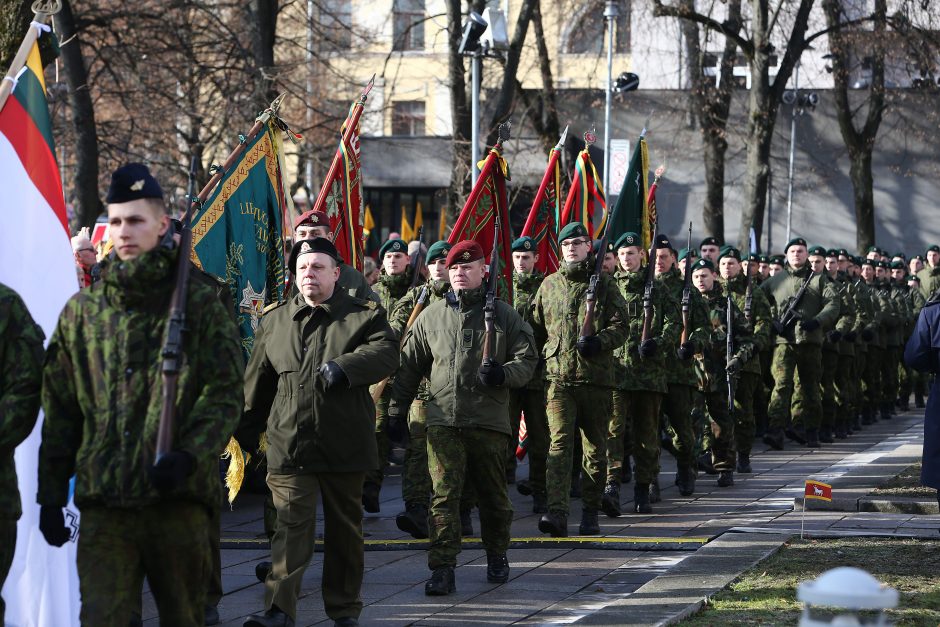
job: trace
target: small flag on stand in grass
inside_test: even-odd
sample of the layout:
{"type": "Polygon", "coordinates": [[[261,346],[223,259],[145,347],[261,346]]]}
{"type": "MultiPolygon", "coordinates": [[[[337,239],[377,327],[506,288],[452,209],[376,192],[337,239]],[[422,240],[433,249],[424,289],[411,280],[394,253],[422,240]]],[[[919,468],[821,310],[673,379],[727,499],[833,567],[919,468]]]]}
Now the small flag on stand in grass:
{"type": "Polygon", "coordinates": [[[813,499],[832,502],[832,485],[811,479],[807,479],[805,482],[804,497],[801,521],[801,540],[805,534],[803,532],[808,500],[813,499]]]}

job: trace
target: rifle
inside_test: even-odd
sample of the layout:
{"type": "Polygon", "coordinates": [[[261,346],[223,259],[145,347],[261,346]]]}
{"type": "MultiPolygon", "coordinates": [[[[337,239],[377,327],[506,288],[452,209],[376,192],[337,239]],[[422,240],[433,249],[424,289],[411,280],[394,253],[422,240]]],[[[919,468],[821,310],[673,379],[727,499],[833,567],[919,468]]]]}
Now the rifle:
{"type": "Polygon", "coordinates": [[[786,332],[790,331],[790,327],[803,317],[796,308],[797,308],[814,275],[811,269],[808,268],[808,275],[802,284],[796,295],[785,301],[783,310],[778,319],[779,324],[784,328],[786,332]]]}
{"type": "Polygon", "coordinates": [[[421,246],[423,231],[423,225],[418,227],[417,237],[418,247],[414,255],[411,260],[411,266],[413,274],[410,287],[413,288],[418,284],[418,278],[420,275],[420,270],[424,262],[424,258],[421,254],[421,246]]]}
{"type": "Polygon", "coordinates": [[[482,360],[482,366],[488,366],[492,364],[492,339],[495,334],[495,294],[497,285],[498,265],[498,252],[500,229],[500,219],[498,213],[494,218],[494,240],[489,263],[489,275],[484,307],[484,317],[485,329],[482,360]]]}
{"type": "MultiPolygon", "coordinates": [[[[753,324],[752,317],[753,285],[751,266],[752,263],[749,259],[746,271],[746,284],[744,310],[744,314],[746,319],[749,324],[753,324]]],[[[757,253],[755,232],[752,226],[750,230],[750,247],[749,256],[757,253]]]]}
{"type": "Polygon", "coordinates": [[[684,284],[682,294],[681,303],[682,321],[683,327],[680,340],[680,346],[688,342],[691,331],[691,293],[692,283],[691,279],[692,273],[691,252],[692,234],[692,223],[690,220],[688,232],[687,254],[684,272],[684,284]]]}
{"type": "MultiPolygon", "coordinates": [[[[644,316],[641,335],[641,344],[650,338],[654,315],[653,306],[653,295],[655,274],[653,268],[654,264],[655,246],[655,236],[656,226],[654,222],[652,233],[652,237],[648,254],[643,299],[643,310],[644,316]]],[[[687,267],[691,264],[687,263],[687,267]]]]}
{"type": "MultiPolygon", "coordinates": [[[[733,302],[731,294],[731,289],[729,284],[727,291],[726,314],[726,369],[733,357],[733,302]]],[[[731,373],[726,371],[726,375],[728,390],[728,414],[730,418],[733,415],[734,409],[734,378],[731,373]]]]}

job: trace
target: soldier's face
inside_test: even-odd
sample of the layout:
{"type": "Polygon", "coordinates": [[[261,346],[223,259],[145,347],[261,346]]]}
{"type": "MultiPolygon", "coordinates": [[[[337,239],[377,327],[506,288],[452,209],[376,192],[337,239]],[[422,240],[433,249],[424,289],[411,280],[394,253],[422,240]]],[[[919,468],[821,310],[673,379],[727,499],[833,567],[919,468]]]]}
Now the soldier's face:
{"type": "Polygon", "coordinates": [[[875,269],[872,265],[861,265],[861,277],[867,281],[870,281],[874,279],[876,275],[875,269]]]}
{"type": "Polygon", "coordinates": [[[672,268],[675,263],[675,256],[672,250],[667,248],[662,248],[656,250],[655,272],[656,276],[666,273],[672,268]]]}
{"type": "Polygon", "coordinates": [[[896,282],[900,284],[906,276],[906,271],[903,269],[891,269],[890,271],[892,279],[896,282]]]}
{"type": "Polygon", "coordinates": [[[783,266],[779,264],[770,264],[769,267],[769,276],[773,276],[775,275],[783,270],[783,266]]]}
{"type": "Polygon", "coordinates": [[[719,270],[723,279],[731,279],[737,276],[741,273],[741,263],[736,259],[730,256],[724,256],[719,263],[719,270]]]}
{"type": "Polygon", "coordinates": [[[295,241],[299,241],[305,239],[312,239],[320,237],[329,239],[330,232],[326,226],[314,226],[307,224],[299,225],[295,230],[295,241]]]}
{"type": "Polygon", "coordinates": [[[532,273],[537,259],[537,255],[531,252],[526,252],[518,251],[512,253],[513,264],[516,272],[522,274],[527,274],[532,273]]]}
{"type": "Polygon", "coordinates": [[[821,273],[825,268],[825,264],[826,262],[825,257],[818,255],[814,255],[809,257],[810,265],[813,273],[821,273]]]}
{"type": "Polygon", "coordinates": [[[334,259],[328,255],[319,252],[305,254],[298,257],[296,264],[296,278],[299,290],[308,304],[318,304],[328,299],[332,296],[340,271],[334,259]]]}
{"type": "Polygon", "coordinates": [[[435,281],[443,280],[447,280],[448,276],[445,258],[440,258],[428,264],[428,270],[430,278],[435,281]]]}
{"type": "Polygon", "coordinates": [[[720,249],[718,245],[709,244],[700,246],[700,253],[702,258],[706,258],[712,261],[713,263],[717,261],[718,255],[720,249]]]}
{"type": "Polygon", "coordinates": [[[885,268],[881,267],[876,267],[875,270],[875,275],[876,279],[884,279],[887,275],[887,271],[885,268]]]}
{"type": "Polygon", "coordinates": [[[711,290],[714,286],[715,276],[714,272],[707,268],[701,268],[692,272],[692,281],[694,285],[701,293],[705,293],[711,290]]]}
{"type": "Polygon", "coordinates": [[[909,263],[910,274],[915,274],[921,270],[922,270],[924,266],[923,262],[919,259],[912,259],[909,263]]]}
{"type": "Polygon", "coordinates": [[[642,261],[642,257],[640,250],[637,246],[626,246],[618,249],[617,253],[620,265],[623,270],[631,272],[635,272],[639,270],[642,261]]]}
{"type": "Polygon", "coordinates": [[[801,268],[806,262],[808,254],[807,247],[800,245],[792,245],[786,252],[787,261],[792,268],[801,268]]]}
{"type": "Polygon", "coordinates": [[[929,251],[926,253],[927,263],[932,267],[936,267],[940,262],[940,252],[933,251],[929,251]]]}
{"type": "Polygon", "coordinates": [[[825,263],[825,269],[831,276],[835,276],[840,269],[840,265],[839,260],[835,257],[827,257],[825,263]]]}
{"type": "Polygon", "coordinates": [[[383,258],[383,267],[387,275],[396,275],[404,273],[408,265],[409,257],[406,253],[400,252],[387,252],[383,258]]]}
{"type": "Polygon", "coordinates": [[[482,259],[466,263],[453,264],[448,269],[451,287],[455,290],[462,290],[475,289],[481,286],[483,282],[485,271],[485,266],[482,259]]]}
{"type": "Polygon", "coordinates": [[[602,271],[608,274],[613,274],[616,270],[618,262],[617,256],[612,252],[606,252],[604,258],[602,265],[602,271]]]}
{"type": "Polygon", "coordinates": [[[162,201],[144,198],[122,203],[108,204],[109,233],[118,257],[122,260],[133,259],[155,248],[170,225],[170,219],[162,208],[162,201]]]}
{"type": "Polygon", "coordinates": [[[839,271],[845,272],[849,270],[850,262],[848,258],[840,255],[838,259],[838,267],[839,271]]]}
{"type": "Polygon", "coordinates": [[[760,262],[758,266],[758,270],[760,274],[763,278],[767,278],[770,274],[770,267],[769,263],[760,262]]]}
{"type": "Polygon", "coordinates": [[[582,261],[586,259],[591,249],[591,240],[584,237],[574,237],[565,240],[560,243],[562,250],[563,257],[566,262],[572,263],[582,261]]]}
{"type": "Polygon", "coordinates": [[[866,259],[874,260],[878,260],[880,257],[878,253],[874,251],[869,251],[866,256],[866,259]]]}

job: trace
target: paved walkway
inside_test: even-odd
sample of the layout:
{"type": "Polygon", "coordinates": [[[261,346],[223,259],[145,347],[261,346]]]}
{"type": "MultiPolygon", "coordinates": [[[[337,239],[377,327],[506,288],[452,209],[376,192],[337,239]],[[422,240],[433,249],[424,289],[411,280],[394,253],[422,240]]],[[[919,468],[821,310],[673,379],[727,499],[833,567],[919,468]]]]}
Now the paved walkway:
{"type": "MultiPolygon", "coordinates": [[[[465,549],[459,557],[456,594],[448,597],[426,597],[422,590],[429,573],[423,546],[398,530],[393,519],[401,509],[399,476],[388,477],[382,490],[382,513],[366,515],[363,526],[368,540],[361,621],[364,625],[557,624],[654,624],[675,619],[695,603],[774,550],[805,521],[805,529],[812,534],[874,532],[937,538],[940,516],[813,510],[804,513],[794,509],[794,499],[802,496],[804,479],[813,478],[831,483],[837,499],[858,498],[920,458],[924,412],[918,410],[872,426],[846,439],[813,451],[788,442],[786,451],[771,451],[760,445],[753,450],[751,475],[736,474],[733,488],[717,488],[714,476],[700,475],[695,496],[682,498],[673,484],[675,468],[672,458],[664,453],[661,480],[663,502],[654,505],[654,515],[627,514],[615,519],[600,516],[603,538],[571,538],[566,543],[546,539],[537,531],[538,516],[531,513],[531,500],[509,489],[517,513],[512,527],[514,543],[508,554],[513,571],[509,583],[496,585],[485,583],[485,553],[479,548],[465,549]]],[[[244,495],[223,516],[223,583],[226,594],[219,607],[223,625],[240,625],[244,617],[263,608],[263,587],[254,576],[255,564],[269,557],[263,534],[259,497],[244,495]]],[[[319,589],[323,556],[318,552],[305,576],[297,625],[331,624],[325,614],[319,589]]],[[[145,597],[144,624],[157,625],[152,599],[145,597]]],[[[569,532],[576,533],[581,505],[574,501],[569,532]]],[[[623,488],[624,511],[631,511],[632,484],[623,488]]],[[[521,465],[517,476],[526,477],[527,466],[521,465]]],[[[479,533],[479,520],[474,517],[474,529],[479,533]]]]}

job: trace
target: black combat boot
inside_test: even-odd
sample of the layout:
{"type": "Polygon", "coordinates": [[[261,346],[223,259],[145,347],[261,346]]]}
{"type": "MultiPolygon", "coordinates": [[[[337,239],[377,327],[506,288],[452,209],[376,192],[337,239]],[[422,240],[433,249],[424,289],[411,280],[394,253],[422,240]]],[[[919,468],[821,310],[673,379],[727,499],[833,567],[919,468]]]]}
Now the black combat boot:
{"type": "Polygon", "coordinates": [[[605,514],[609,517],[615,518],[621,516],[620,495],[619,484],[615,481],[611,481],[606,484],[602,500],[601,507],[605,514]]]}
{"type": "Polygon", "coordinates": [[[295,621],[276,606],[273,606],[263,614],[257,614],[249,616],[243,623],[243,627],[294,627],[295,621]]]}
{"type": "Polygon", "coordinates": [[[505,583],[509,580],[510,569],[508,559],[506,553],[487,552],[487,581],[490,583],[505,583]]]}
{"type": "Polygon", "coordinates": [[[897,402],[897,409],[902,412],[906,412],[910,410],[909,396],[905,398],[899,398],[897,402]]]}
{"type": "Polygon", "coordinates": [[[255,570],[256,577],[260,582],[264,583],[268,575],[272,569],[272,561],[261,561],[256,565],[255,570]]]}
{"type": "Polygon", "coordinates": [[[652,508],[649,501],[649,484],[636,483],[634,487],[634,509],[635,513],[648,514],[652,513],[652,508]]]}
{"type": "Polygon", "coordinates": [[[658,475],[655,475],[650,485],[649,490],[649,500],[652,505],[661,501],[661,495],[660,488],[658,480],[658,475]]]}
{"type": "Polygon", "coordinates": [[[805,444],[807,440],[806,437],[806,432],[801,428],[790,426],[785,429],[784,433],[787,438],[796,442],[799,444],[805,444]]]}
{"type": "Polygon", "coordinates": [[[718,487],[729,487],[734,485],[733,472],[729,470],[719,471],[717,482],[718,487]]]}
{"type": "Polygon", "coordinates": [[[862,411],[862,416],[861,425],[871,425],[875,423],[875,413],[873,407],[867,407],[862,411]]]}
{"type": "Polygon", "coordinates": [[[749,474],[753,472],[749,457],[749,453],[744,453],[739,451],[737,455],[737,472],[744,474],[749,474]]]}
{"type": "Polygon", "coordinates": [[[598,520],[598,514],[596,509],[582,509],[582,518],[579,527],[579,535],[598,535],[600,531],[598,520]]]}
{"type": "Polygon", "coordinates": [[[372,482],[366,482],[363,487],[362,498],[362,502],[364,510],[369,513],[378,513],[380,510],[379,498],[380,494],[380,486],[372,482]]]}
{"type": "Polygon", "coordinates": [[[461,533],[462,537],[470,537],[474,534],[471,514],[471,510],[460,510],[461,533]]]}
{"type": "Polygon", "coordinates": [[[832,429],[828,427],[822,427],[819,431],[818,440],[822,443],[834,443],[834,439],[832,429]]]}
{"type": "Polygon", "coordinates": [[[679,490],[681,496],[691,496],[694,492],[697,472],[694,467],[681,465],[678,468],[675,482],[679,490]]]}
{"type": "Polygon", "coordinates": [[[807,448],[821,448],[819,432],[815,429],[807,429],[805,432],[805,444],[807,448]]]}
{"type": "Polygon", "coordinates": [[[425,594],[429,596],[444,596],[456,592],[455,577],[453,567],[441,567],[434,570],[431,577],[425,587],[425,594]]]}
{"type": "Polygon", "coordinates": [[[923,395],[919,393],[915,393],[915,408],[920,409],[925,408],[925,404],[923,395]]]}
{"type": "Polygon", "coordinates": [[[551,511],[541,517],[537,526],[541,532],[546,533],[554,537],[567,537],[567,515],[559,511],[551,511]]]}
{"type": "Polygon", "coordinates": [[[411,502],[406,504],[406,510],[396,516],[396,525],[400,530],[410,534],[414,539],[425,539],[429,537],[428,520],[428,507],[422,503],[411,502]]]}
{"type": "Polygon", "coordinates": [[[630,483],[632,481],[633,477],[631,466],[628,459],[624,461],[623,465],[621,468],[621,478],[620,476],[621,483],[626,484],[630,483]]]}
{"type": "Polygon", "coordinates": [[[784,435],[782,430],[778,428],[774,429],[768,429],[762,439],[764,443],[774,450],[784,450],[784,435]]]}
{"type": "Polygon", "coordinates": [[[880,420],[891,420],[891,408],[890,403],[882,403],[880,407],[880,420]]]}
{"type": "Polygon", "coordinates": [[[713,475],[717,474],[717,472],[714,468],[712,462],[711,454],[710,450],[707,450],[697,457],[697,469],[706,473],[706,474],[713,475]]]}
{"type": "Polygon", "coordinates": [[[846,439],[851,431],[845,424],[840,424],[835,427],[834,436],[837,439],[846,439]]]}
{"type": "Polygon", "coordinates": [[[533,501],[532,512],[540,514],[548,512],[547,499],[547,494],[544,492],[533,492],[532,496],[533,501]]]}
{"type": "Polygon", "coordinates": [[[528,479],[523,479],[516,482],[516,488],[519,493],[524,496],[529,496],[533,494],[533,491],[530,483],[528,479]]]}

